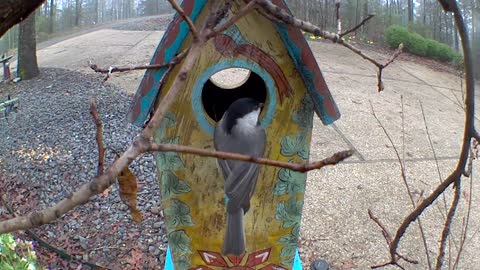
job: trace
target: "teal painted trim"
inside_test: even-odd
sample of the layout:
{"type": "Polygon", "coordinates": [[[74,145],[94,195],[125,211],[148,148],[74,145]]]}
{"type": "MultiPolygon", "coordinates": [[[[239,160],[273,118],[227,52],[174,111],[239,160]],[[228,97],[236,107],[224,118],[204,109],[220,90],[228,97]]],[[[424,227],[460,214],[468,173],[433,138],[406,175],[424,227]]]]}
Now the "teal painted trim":
{"type": "Polygon", "coordinates": [[[316,111],[319,116],[324,124],[328,125],[332,123],[336,120],[326,112],[324,105],[324,98],[315,88],[313,83],[314,79],[314,74],[304,65],[300,62],[301,58],[302,51],[290,38],[288,34],[288,26],[280,23],[275,24],[277,30],[289,53],[292,60],[299,71],[306,86],[308,92],[312,98],[314,105],[316,111]]]}
{"type": "MultiPolygon", "coordinates": [[[[153,108],[154,103],[159,91],[161,80],[166,72],[167,68],[163,68],[158,70],[154,74],[154,81],[151,88],[145,96],[141,98],[140,103],[141,108],[139,116],[135,119],[134,124],[140,126],[144,124],[147,119],[148,115],[153,108]]],[[[179,31],[177,36],[172,45],[165,49],[164,55],[165,53],[164,62],[166,63],[171,61],[171,60],[179,51],[190,31],[188,26],[186,22],[182,21],[179,25],[179,31]]],[[[194,6],[190,15],[190,18],[195,22],[208,0],[195,0],[194,6]]],[[[162,45],[166,39],[173,24],[170,24],[156,50],[155,55],[160,49],[162,45]]],[[[176,14],[172,22],[173,22],[178,15],[178,12],[176,14]]],[[[187,1],[192,1],[190,0],[184,0],[187,1]]],[[[152,60],[155,58],[154,56],[152,60]]],[[[183,7],[183,1],[182,4],[183,7]]]]}
{"type": "Polygon", "coordinates": [[[214,126],[210,124],[207,119],[208,115],[204,111],[201,97],[203,88],[204,85],[211,76],[219,71],[229,68],[243,68],[248,69],[257,74],[264,80],[267,90],[267,103],[268,105],[267,110],[263,118],[260,122],[263,127],[267,127],[272,121],[276,110],[277,102],[277,89],[273,79],[269,73],[268,73],[257,64],[251,61],[239,59],[233,59],[231,60],[223,60],[207,68],[200,76],[193,88],[191,100],[192,100],[192,107],[197,121],[204,132],[213,136],[214,130],[214,126]]]}
{"type": "Polygon", "coordinates": [[[295,253],[295,255],[293,267],[292,269],[295,270],[302,270],[302,266],[301,261],[298,250],[298,248],[295,253]]]}
{"type": "Polygon", "coordinates": [[[164,270],[174,270],[174,266],[172,257],[170,247],[168,246],[166,255],[166,259],[165,263],[164,270]]]}

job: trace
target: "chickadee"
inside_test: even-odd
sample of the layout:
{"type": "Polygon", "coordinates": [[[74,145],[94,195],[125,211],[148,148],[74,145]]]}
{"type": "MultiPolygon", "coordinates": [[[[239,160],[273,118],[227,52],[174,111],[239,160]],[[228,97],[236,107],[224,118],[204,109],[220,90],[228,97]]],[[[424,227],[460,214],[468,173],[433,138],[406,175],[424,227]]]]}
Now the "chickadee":
{"type": "MultiPolygon", "coordinates": [[[[227,197],[227,227],[222,249],[222,254],[227,255],[242,256],[245,252],[245,240],[244,223],[243,219],[250,207],[250,200],[254,192],[259,172],[259,166],[258,164],[234,160],[225,160],[219,159],[218,162],[225,180],[225,193],[227,197]]],[[[241,98],[232,103],[216,126],[214,134],[214,145],[216,150],[221,151],[238,153],[256,157],[262,157],[264,153],[266,144],[266,132],[259,122],[259,117],[263,104],[251,98],[241,98]]]]}

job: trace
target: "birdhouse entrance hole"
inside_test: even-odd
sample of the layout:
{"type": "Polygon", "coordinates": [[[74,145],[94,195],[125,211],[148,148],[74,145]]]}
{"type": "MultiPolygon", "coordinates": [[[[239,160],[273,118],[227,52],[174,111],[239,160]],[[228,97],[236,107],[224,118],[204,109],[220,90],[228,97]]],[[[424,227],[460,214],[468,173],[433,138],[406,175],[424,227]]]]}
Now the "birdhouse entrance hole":
{"type": "Polygon", "coordinates": [[[216,122],[220,120],[224,113],[233,102],[238,99],[247,97],[252,98],[265,104],[267,95],[267,89],[264,80],[256,73],[250,70],[242,68],[227,68],[212,75],[205,83],[203,87],[201,97],[203,106],[205,111],[210,118],[216,122]]]}

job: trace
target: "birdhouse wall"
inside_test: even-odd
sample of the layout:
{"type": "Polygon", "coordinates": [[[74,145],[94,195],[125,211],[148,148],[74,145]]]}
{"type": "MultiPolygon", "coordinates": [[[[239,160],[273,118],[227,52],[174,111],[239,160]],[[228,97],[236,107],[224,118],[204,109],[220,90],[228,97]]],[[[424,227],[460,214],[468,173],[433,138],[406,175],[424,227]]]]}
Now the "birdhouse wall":
{"type": "MultiPolygon", "coordinates": [[[[213,269],[247,265],[255,270],[275,266],[291,269],[297,245],[307,175],[280,168],[261,166],[250,209],[245,216],[246,254],[243,258],[225,258],[220,255],[226,224],[224,181],[215,159],[186,154],[170,153],[158,153],[156,158],[163,205],[169,237],[169,244],[174,258],[176,270],[204,266],[213,269]],[[253,260],[255,254],[265,254],[268,250],[268,257],[253,260]],[[219,256],[220,260],[208,260],[209,256],[219,256]]],[[[242,19],[224,33],[207,43],[193,69],[189,71],[185,87],[172,105],[155,137],[156,143],[172,143],[213,150],[213,129],[216,123],[204,112],[201,96],[204,83],[217,71],[230,67],[239,67],[251,70],[264,80],[267,93],[265,107],[261,115],[261,123],[266,129],[267,136],[266,159],[305,163],[308,159],[314,108],[311,99],[299,74],[273,24],[255,12],[242,19]]],[[[161,90],[159,100],[163,97],[171,86],[180,69],[177,65],[164,80],[161,90]]],[[[210,7],[206,7],[195,22],[201,26],[210,7]]],[[[182,44],[181,52],[191,44],[191,35],[182,44]]],[[[234,14],[238,6],[233,8],[234,14]]]]}

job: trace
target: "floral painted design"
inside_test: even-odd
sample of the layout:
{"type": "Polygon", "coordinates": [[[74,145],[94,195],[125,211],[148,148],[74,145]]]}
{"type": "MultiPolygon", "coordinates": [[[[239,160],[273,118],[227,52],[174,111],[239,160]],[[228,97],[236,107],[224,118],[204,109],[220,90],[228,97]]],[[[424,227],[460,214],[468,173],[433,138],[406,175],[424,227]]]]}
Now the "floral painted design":
{"type": "MultiPolygon", "coordinates": [[[[287,229],[291,229],[290,233],[281,237],[277,243],[283,245],[280,256],[282,260],[281,264],[288,268],[292,266],[297,248],[297,241],[299,237],[301,217],[301,213],[303,205],[303,200],[297,200],[297,194],[304,194],[305,190],[306,178],[305,174],[283,168],[278,171],[278,179],[273,192],[275,196],[289,195],[289,199],[278,204],[276,210],[276,219],[282,222],[282,228],[287,229]]],[[[309,157],[309,150],[308,137],[313,125],[313,113],[314,109],[312,99],[307,95],[302,99],[300,108],[292,116],[293,121],[300,127],[300,131],[295,134],[285,136],[280,143],[282,156],[293,158],[288,162],[294,162],[294,158],[298,156],[302,160],[307,161],[309,157]]]]}
{"type": "MultiPolygon", "coordinates": [[[[179,154],[175,152],[159,152],[156,156],[156,160],[157,168],[161,174],[160,180],[161,192],[161,196],[164,203],[168,202],[168,206],[165,210],[169,243],[172,253],[175,258],[176,266],[179,270],[189,269],[190,265],[190,256],[193,252],[191,248],[191,239],[184,230],[179,229],[179,227],[187,227],[194,226],[189,206],[178,198],[179,195],[188,193],[192,190],[190,186],[176,175],[175,171],[184,169],[185,165],[179,154]]],[[[179,144],[179,137],[175,137],[167,138],[167,132],[168,129],[176,126],[176,117],[172,112],[167,112],[156,134],[156,143],[179,144]]]]}

